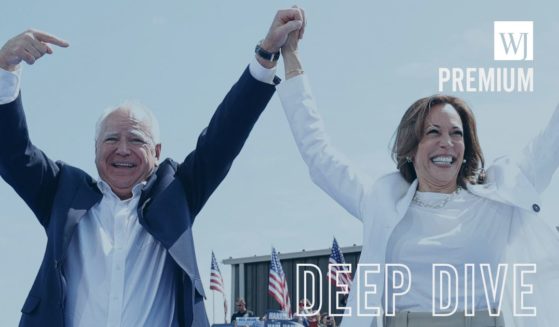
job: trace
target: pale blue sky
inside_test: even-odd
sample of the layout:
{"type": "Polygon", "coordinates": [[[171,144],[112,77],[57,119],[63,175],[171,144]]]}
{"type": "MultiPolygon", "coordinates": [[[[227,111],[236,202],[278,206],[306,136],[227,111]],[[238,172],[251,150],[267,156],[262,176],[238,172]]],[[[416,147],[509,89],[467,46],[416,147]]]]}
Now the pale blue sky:
{"type": "MultiPolygon", "coordinates": [[[[78,2],[64,1],[13,1],[2,4],[1,43],[29,27],[45,30],[70,41],[69,49],[54,49],[55,53],[33,66],[24,68],[22,89],[32,140],[54,159],[60,159],[84,169],[95,176],[93,141],[95,120],[104,108],[127,99],[137,99],[152,108],[160,120],[164,155],[180,160],[193,148],[197,136],[226,92],[252,58],[254,45],[264,37],[276,10],[295,3],[284,1],[119,1],[78,2]]],[[[403,112],[415,99],[438,92],[438,67],[517,67],[525,64],[493,62],[493,20],[534,20],[534,92],[523,94],[489,93],[458,93],[472,105],[477,117],[482,146],[488,160],[521,148],[542,128],[559,100],[558,85],[559,22],[556,18],[557,5],[539,5],[526,2],[448,1],[399,2],[395,4],[382,4],[369,1],[299,1],[306,10],[309,24],[300,48],[304,64],[332,140],[357,165],[375,178],[394,169],[388,149],[393,132],[403,112]]],[[[328,248],[334,234],[342,247],[361,243],[361,225],[312,184],[295,148],[278,100],[274,97],[255,128],[243,151],[224,182],[208,202],[195,224],[195,237],[200,270],[209,296],[207,309],[211,319],[211,293],[208,288],[211,249],[219,259],[269,254],[271,244],[282,252],[328,248]]],[[[19,318],[19,312],[40,264],[46,240],[41,228],[25,205],[4,182],[0,182],[0,326],[15,326],[19,318]]],[[[541,207],[551,221],[559,208],[559,181],[553,180],[541,207]]],[[[222,265],[227,292],[230,288],[230,268],[222,265]]],[[[216,308],[216,321],[221,321],[222,313],[216,308]]]]}

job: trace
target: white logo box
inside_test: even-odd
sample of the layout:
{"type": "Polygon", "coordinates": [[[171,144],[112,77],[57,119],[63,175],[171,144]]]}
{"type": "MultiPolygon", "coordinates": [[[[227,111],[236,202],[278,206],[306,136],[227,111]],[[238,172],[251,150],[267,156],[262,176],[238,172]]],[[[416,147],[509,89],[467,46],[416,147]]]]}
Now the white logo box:
{"type": "Polygon", "coordinates": [[[533,61],[533,21],[494,21],[494,60],[499,61],[533,61]]]}

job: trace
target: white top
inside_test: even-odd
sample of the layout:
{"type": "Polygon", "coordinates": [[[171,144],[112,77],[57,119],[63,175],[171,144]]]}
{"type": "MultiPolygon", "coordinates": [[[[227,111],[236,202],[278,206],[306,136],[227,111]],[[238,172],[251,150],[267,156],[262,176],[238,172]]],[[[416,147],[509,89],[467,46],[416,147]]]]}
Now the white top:
{"type": "Polygon", "coordinates": [[[174,313],[175,303],[174,280],[172,261],[164,247],[142,228],[138,220],[137,207],[143,184],[135,185],[132,198],[123,201],[116,196],[105,182],[100,181],[98,185],[103,194],[102,200],[91,208],[76,227],[68,248],[66,264],[64,268],[67,284],[65,319],[66,326],[94,327],[178,326],[177,318],[174,313]]]}
{"type": "MultiPolygon", "coordinates": [[[[402,220],[398,223],[388,241],[386,262],[404,264],[410,269],[412,280],[408,293],[396,298],[396,311],[406,310],[420,312],[432,312],[433,303],[440,304],[454,303],[455,293],[449,299],[448,292],[437,291],[433,295],[433,264],[448,264],[455,268],[458,274],[458,311],[465,311],[465,281],[469,287],[474,286],[474,309],[485,310],[496,307],[496,303],[490,300],[489,307],[485,298],[485,293],[479,264],[490,264],[492,277],[496,278],[497,269],[508,238],[512,207],[474,195],[463,189],[442,208],[432,208],[421,206],[413,201],[402,220]],[[465,264],[475,264],[474,275],[470,273],[466,280],[465,275],[465,264]]],[[[423,202],[432,206],[438,204],[451,195],[442,193],[417,192],[416,196],[423,202]]],[[[392,285],[392,274],[388,274],[388,286],[392,285]]],[[[440,285],[438,276],[435,285],[440,285]]],[[[392,297],[388,296],[390,307],[392,297]]],[[[390,287],[388,295],[392,293],[390,287]]]]}

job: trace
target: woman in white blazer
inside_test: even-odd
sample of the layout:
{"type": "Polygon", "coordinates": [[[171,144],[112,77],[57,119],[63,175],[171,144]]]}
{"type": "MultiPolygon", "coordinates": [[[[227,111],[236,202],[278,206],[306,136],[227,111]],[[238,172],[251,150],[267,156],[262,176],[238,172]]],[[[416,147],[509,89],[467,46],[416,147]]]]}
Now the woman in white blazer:
{"type": "Polygon", "coordinates": [[[485,171],[472,112],[462,100],[448,96],[435,96],[418,100],[407,111],[398,127],[393,153],[398,171],[380,178],[373,185],[367,185],[351,164],[330,145],[297,52],[298,35],[294,31],[282,49],[286,78],[277,88],[296,143],[314,182],[354,216],[363,222],[363,247],[342,326],[431,326],[558,326],[559,317],[554,317],[559,289],[559,239],[557,233],[540,219],[540,195],[547,186],[559,163],[559,111],[555,112],[545,130],[529,144],[518,157],[501,157],[485,171]],[[455,289],[451,296],[439,290],[455,289]],[[459,279],[448,279],[455,274],[459,279]]]}

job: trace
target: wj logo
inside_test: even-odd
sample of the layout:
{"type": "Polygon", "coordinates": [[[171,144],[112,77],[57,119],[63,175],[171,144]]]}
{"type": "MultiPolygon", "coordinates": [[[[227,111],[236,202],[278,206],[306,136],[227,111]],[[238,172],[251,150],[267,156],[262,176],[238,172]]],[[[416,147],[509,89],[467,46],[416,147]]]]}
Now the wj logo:
{"type": "Polygon", "coordinates": [[[499,61],[507,60],[526,61],[533,61],[533,21],[494,21],[494,60],[499,61]]]}

